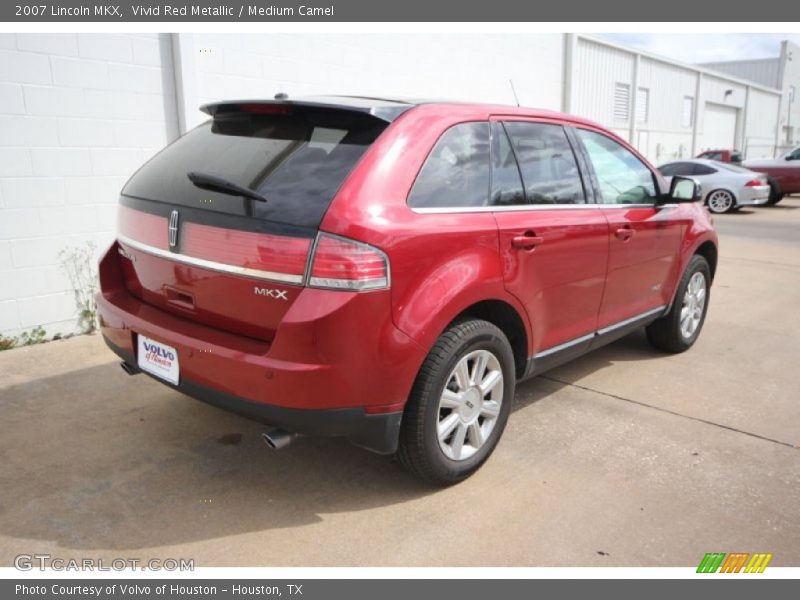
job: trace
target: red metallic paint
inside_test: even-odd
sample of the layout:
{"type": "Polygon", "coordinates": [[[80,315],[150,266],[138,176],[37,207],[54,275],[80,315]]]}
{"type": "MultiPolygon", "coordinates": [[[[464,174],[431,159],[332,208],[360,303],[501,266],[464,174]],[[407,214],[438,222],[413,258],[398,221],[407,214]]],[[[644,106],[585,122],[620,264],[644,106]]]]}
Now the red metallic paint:
{"type": "MultiPolygon", "coordinates": [[[[103,333],[115,344],[132,353],[134,331],[177,347],[183,377],[255,402],[302,408],[367,407],[371,413],[401,409],[428,350],[454,317],[475,303],[487,300],[503,301],[515,310],[524,324],[529,356],[646,309],[671,302],[681,272],[701,243],[717,241],[705,210],[698,203],[664,207],[421,214],[410,209],[405,200],[426,157],[444,130],[459,122],[484,121],[496,115],[541,119],[598,130],[628,145],[589,121],[546,111],[467,104],[428,104],[413,108],[395,120],[365,154],[339,190],[321,224],[320,230],[370,244],[388,254],[391,267],[391,289],[359,293],[268,283],[287,292],[288,302],[268,301],[252,293],[255,280],[172,262],[126,247],[135,263],[119,255],[116,243],[100,263],[102,294],[98,297],[103,333]],[[529,232],[543,240],[532,249],[514,248],[514,238],[529,232]],[[634,234],[629,240],[616,239],[615,230],[630,227],[634,234]],[[190,296],[176,303],[170,289],[190,296]]],[[[651,167],[663,188],[663,178],[651,167]]]]}
{"type": "Polygon", "coordinates": [[[673,205],[660,207],[604,207],[602,211],[610,227],[608,272],[605,278],[605,289],[600,310],[599,328],[605,327],[658,307],[667,305],[672,291],[666,284],[674,278],[680,244],[687,223],[680,216],[688,214],[683,208],[687,205],[673,205]]]}
{"type": "Polygon", "coordinates": [[[506,288],[524,305],[529,316],[536,315],[532,320],[534,332],[532,353],[536,353],[595,331],[606,277],[608,257],[608,225],[601,211],[593,208],[588,209],[517,211],[494,213],[499,229],[500,245],[504,268],[506,288]],[[542,238],[542,242],[530,250],[513,247],[512,238],[528,234],[542,238]]]}
{"type": "MultiPolygon", "coordinates": [[[[280,326],[269,341],[251,336],[234,333],[234,328],[218,321],[211,326],[166,311],[151,302],[140,300],[119,281],[120,264],[128,260],[119,256],[115,243],[101,261],[100,273],[103,292],[98,297],[102,333],[124,351],[135,356],[134,334],[142,334],[175,347],[180,358],[181,377],[202,385],[257,402],[293,408],[325,408],[402,406],[426,351],[397,329],[391,321],[389,291],[362,293],[299,288],[280,320],[280,326]]],[[[215,284],[223,289],[217,305],[222,307],[225,295],[245,299],[245,294],[236,294],[232,287],[241,283],[252,286],[252,280],[227,275],[215,284]]],[[[240,305],[227,313],[235,315],[245,312],[240,305]]],[[[201,280],[203,269],[192,269],[201,280]]],[[[247,318],[260,311],[251,307],[247,318]]],[[[207,270],[205,277],[221,277],[207,270]]],[[[148,271],[155,268],[153,264],[141,270],[148,271]]]]}
{"type": "Polygon", "coordinates": [[[800,161],[786,161],[785,164],[745,164],[746,168],[762,173],[767,175],[777,182],[783,194],[795,194],[800,193],[800,161]]]}

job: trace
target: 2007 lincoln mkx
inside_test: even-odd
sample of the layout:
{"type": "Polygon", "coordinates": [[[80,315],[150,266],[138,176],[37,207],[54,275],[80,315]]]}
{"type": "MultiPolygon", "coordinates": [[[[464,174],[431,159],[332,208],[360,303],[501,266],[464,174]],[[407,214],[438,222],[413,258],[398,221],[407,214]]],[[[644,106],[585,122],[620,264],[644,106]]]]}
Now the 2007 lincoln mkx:
{"type": "Polygon", "coordinates": [[[146,372],[183,393],[271,425],[264,438],[275,448],[286,444],[297,434],[340,436],[377,453],[394,454],[415,474],[433,483],[453,483],[473,473],[493,452],[508,419],[516,383],[644,326],[654,347],[677,353],[692,347],[702,328],[717,260],[717,239],[694,180],[676,177],[668,188],[658,171],[618,136],[589,121],[559,113],[504,106],[335,97],[292,100],[219,102],[202,107],[211,118],[166,148],[134,174],[121,193],[118,238],[100,262],[101,292],[98,296],[102,333],[128,373],[146,372]]]}

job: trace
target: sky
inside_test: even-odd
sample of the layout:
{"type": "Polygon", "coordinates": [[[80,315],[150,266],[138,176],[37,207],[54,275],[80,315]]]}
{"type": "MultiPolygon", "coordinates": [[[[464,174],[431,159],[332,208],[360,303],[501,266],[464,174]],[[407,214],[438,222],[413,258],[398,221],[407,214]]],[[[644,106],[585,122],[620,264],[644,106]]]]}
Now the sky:
{"type": "Polygon", "coordinates": [[[617,43],[630,46],[687,63],[697,63],[778,57],[781,40],[788,39],[800,45],[800,34],[760,33],[735,33],[687,34],[665,33],[604,33],[597,36],[617,43]]]}

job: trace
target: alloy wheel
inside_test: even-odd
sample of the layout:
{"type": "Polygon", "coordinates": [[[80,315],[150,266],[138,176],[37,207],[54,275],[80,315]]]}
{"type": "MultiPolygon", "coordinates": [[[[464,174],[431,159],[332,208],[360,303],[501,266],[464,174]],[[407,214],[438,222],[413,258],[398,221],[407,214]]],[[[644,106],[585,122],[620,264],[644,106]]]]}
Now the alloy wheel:
{"type": "Polygon", "coordinates": [[[460,359],[449,376],[440,398],[438,411],[437,434],[439,446],[443,453],[452,460],[461,461],[470,458],[487,442],[498,420],[500,413],[503,396],[503,372],[498,358],[489,350],[476,350],[467,354],[460,359]]]}
{"type": "Polygon", "coordinates": [[[723,213],[728,211],[733,207],[734,203],[732,195],[728,192],[724,190],[716,190],[708,197],[708,205],[710,210],[715,213],[723,213]]]}
{"type": "Polygon", "coordinates": [[[684,296],[680,316],[680,331],[684,339],[691,339],[697,330],[702,319],[704,311],[707,293],[706,286],[706,280],[702,272],[695,272],[690,279],[684,296]]]}

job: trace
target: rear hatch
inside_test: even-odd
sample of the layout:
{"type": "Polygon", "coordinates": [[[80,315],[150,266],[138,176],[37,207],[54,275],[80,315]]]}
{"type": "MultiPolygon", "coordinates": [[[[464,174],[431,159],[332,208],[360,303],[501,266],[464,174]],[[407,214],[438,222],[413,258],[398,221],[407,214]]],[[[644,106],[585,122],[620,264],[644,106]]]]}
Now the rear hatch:
{"type": "Polygon", "coordinates": [[[211,105],[205,109],[214,117],[185,135],[148,161],[126,184],[120,200],[119,227],[120,261],[127,290],[144,302],[202,324],[269,341],[306,280],[307,263],[320,223],[336,192],[360,158],[390,122],[372,111],[316,104],[258,102],[211,105]]]}

